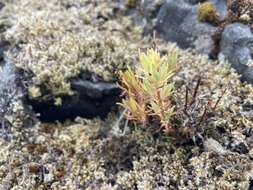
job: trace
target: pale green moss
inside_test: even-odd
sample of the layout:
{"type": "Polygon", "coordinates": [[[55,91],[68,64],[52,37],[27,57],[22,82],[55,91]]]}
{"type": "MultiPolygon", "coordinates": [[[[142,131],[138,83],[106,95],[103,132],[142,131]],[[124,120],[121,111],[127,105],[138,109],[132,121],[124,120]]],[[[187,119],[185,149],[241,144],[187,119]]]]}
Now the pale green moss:
{"type": "Polygon", "coordinates": [[[77,75],[83,70],[87,70],[94,73],[106,81],[114,81],[118,70],[123,68],[127,65],[134,63],[138,48],[137,43],[133,43],[134,39],[134,35],[128,40],[128,30],[135,31],[129,20],[125,18],[119,19],[115,22],[113,17],[109,22],[96,20],[96,18],[101,14],[106,17],[111,17],[111,12],[113,8],[107,5],[106,1],[101,2],[99,6],[95,6],[95,2],[80,1],[74,3],[72,8],[67,9],[66,6],[71,6],[72,1],[59,3],[55,0],[49,2],[45,0],[41,1],[30,0],[26,0],[15,4],[7,4],[2,14],[4,16],[11,14],[12,27],[6,31],[5,36],[9,40],[15,45],[21,48],[17,51],[9,53],[9,58],[13,60],[14,64],[18,67],[33,74],[32,82],[34,86],[41,88],[42,95],[46,95],[45,92],[55,96],[66,94],[71,94],[69,80],[77,75]],[[74,6],[80,6],[79,10],[74,6]],[[84,6],[85,2],[90,5],[84,6]]]}

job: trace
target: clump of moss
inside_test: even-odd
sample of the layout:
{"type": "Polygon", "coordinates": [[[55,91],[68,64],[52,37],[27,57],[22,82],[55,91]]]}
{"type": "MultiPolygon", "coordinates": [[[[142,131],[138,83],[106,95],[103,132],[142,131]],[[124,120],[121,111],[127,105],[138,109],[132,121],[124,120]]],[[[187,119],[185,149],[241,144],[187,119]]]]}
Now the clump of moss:
{"type": "Polygon", "coordinates": [[[112,17],[111,14],[114,4],[106,1],[102,2],[97,6],[95,1],[89,2],[89,6],[83,4],[87,1],[81,1],[65,3],[59,3],[55,0],[50,2],[44,1],[36,2],[32,0],[26,0],[19,2],[17,6],[13,4],[7,4],[1,16],[12,15],[15,11],[15,16],[11,17],[12,26],[5,32],[5,36],[15,47],[19,46],[19,50],[10,51],[9,57],[17,67],[25,71],[32,77],[28,91],[31,98],[36,98],[52,96],[60,96],[68,94],[72,94],[70,84],[71,78],[77,77],[82,70],[88,71],[95,74],[105,81],[114,81],[116,78],[116,71],[134,62],[135,57],[134,51],[138,45],[128,38],[128,31],[133,31],[134,27],[130,28],[131,22],[126,19],[122,22],[114,18],[110,18],[108,22],[100,17],[107,18],[112,17]],[[94,7],[93,11],[86,7],[94,7]],[[66,8],[72,5],[73,3],[73,8],[66,8]],[[80,9],[75,8],[77,5],[80,9]]]}
{"type": "Polygon", "coordinates": [[[209,2],[205,2],[205,3],[200,4],[197,11],[198,19],[203,22],[208,22],[213,24],[217,24],[217,23],[219,19],[219,15],[215,8],[213,4],[209,2]]]}
{"type": "Polygon", "coordinates": [[[125,4],[128,8],[132,8],[136,7],[136,6],[138,2],[138,0],[125,0],[125,4]]]}

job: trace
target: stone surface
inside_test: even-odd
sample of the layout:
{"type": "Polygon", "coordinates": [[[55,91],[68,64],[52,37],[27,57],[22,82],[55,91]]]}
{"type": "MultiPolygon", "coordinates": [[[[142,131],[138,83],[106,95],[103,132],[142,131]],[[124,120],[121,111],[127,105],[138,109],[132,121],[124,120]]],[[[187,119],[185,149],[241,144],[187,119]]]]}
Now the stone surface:
{"type": "MultiPolygon", "coordinates": [[[[197,11],[198,5],[196,1],[190,1],[180,0],[176,1],[172,0],[167,0],[163,5],[160,10],[157,19],[156,29],[161,36],[165,39],[169,41],[175,42],[182,48],[195,48],[198,52],[208,54],[212,53],[213,45],[212,35],[217,31],[217,27],[211,25],[207,23],[200,22],[197,17],[197,11]]],[[[218,0],[213,0],[209,2],[212,2],[216,8],[220,16],[223,17],[226,15],[227,8],[226,5],[226,1],[221,0],[217,1],[218,0]]]]}
{"type": "Polygon", "coordinates": [[[126,14],[130,16],[132,21],[134,21],[134,23],[143,29],[143,33],[146,35],[152,33],[155,23],[159,10],[166,0],[141,0],[143,1],[139,1],[138,6],[133,9],[126,9],[126,14]]]}
{"type": "Polygon", "coordinates": [[[219,55],[219,59],[221,60],[225,58],[227,60],[231,63],[232,67],[236,69],[242,76],[242,80],[246,81],[250,83],[253,83],[253,78],[252,55],[253,39],[253,35],[249,27],[245,25],[238,23],[232,23],[234,24],[227,25],[224,30],[222,36],[221,42],[220,45],[221,51],[219,55]]]}
{"type": "Polygon", "coordinates": [[[206,151],[211,152],[215,152],[219,154],[219,155],[223,155],[223,154],[227,153],[227,149],[226,151],[225,148],[217,141],[211,138],[207,139],[206,139],[204,143],[205,152],[206,151]]]}
{"type": "Polygon", "coordinates": [[[220,17],[220,18],[224,18],[227,14],[227,0],[209,0],[209,2],[211,2],[215,7],[220,17]]]}
{"type": "Polygon", "coordinates": [[[105,82],[101,81],[97,81],[90,73],[83,73],[80,78],[71,81],[71,88],[75,93],[72,95],[62,97],[62,103],[60,106],[56,106],[53,99],[44,101],[40,99],[34,100],[28,100],[28,104],[32,105],[34,111],[40,114],[40,119],[43,121],[52,121],[56,120],[63,121],[67,119],[73,119],[79,116],[87,118],[96,117],[106,117],[107,113],[111,111],[116,107],[116,102],[120,101],[120,90],[118,86],[114,83],[105,82]]]}
{"type": "Polygon", "coordinates": [[[8,62],[1,67],[0,68],[0,121],[2,120],[2,116],[3,118],[7,113],[8,112],[16,94],[16,90],[17,91],[15,82],[16,78],[15,71],[13,65],[9,62],[8,62]]]}

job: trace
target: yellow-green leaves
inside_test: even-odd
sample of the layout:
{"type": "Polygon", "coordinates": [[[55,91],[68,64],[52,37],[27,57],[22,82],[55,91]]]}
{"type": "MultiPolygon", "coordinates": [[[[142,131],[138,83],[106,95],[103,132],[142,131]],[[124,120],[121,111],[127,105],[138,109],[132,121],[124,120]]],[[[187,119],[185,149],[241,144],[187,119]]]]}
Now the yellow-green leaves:
{"type": "Polygon", "coordinates": [[[177,52],[173,52],[165,56],[161,57],[160,53],[153,49],[149,49],[146,53],[140,53],[140,58],[139,64],[135,72],[130,68],[126,69],[128,70],[120,73],[121,85],[122,88],[126,97],[120,105],[121,105],[128,110],[128,118],[136,122],[140,122],[145,123],[149,117],[158,118],[160,123],[162,127],[166,128],[169,126],[171,117],[174,113],[174,109],[171,103],[171,98],[173,94],[174,86],[171,80],[176,70],[177,56],[178,58],[177,52]]]}
{"type": "Polygon", "coordinates": [[[128,115],[128,119],[130,119],[137,122],[142,122],[143,124],[146,120],[147,113],[145,104],[141,104],[137,102],[134,98],[130,97],[130,98],[123,100],[122,99],[122,103],[121,105],[129,111],[132,114],[128,115]]]}

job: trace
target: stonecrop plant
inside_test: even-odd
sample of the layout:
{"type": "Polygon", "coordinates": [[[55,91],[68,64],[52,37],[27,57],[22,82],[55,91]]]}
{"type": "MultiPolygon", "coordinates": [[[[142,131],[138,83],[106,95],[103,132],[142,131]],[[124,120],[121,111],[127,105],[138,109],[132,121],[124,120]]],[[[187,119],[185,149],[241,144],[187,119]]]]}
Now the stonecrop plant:
{"type": "Polygon", "coordinates": [[[174,107],[171,102],[174,91],[174,85],[171,79],[177,70],[177,66],[178,52],[172,52],[167,55],[163,56],[156,50],[152,49],[148,49],[146,53],[140,53],[139,58],[139,64],[135,71],[130,67],[125,71],[120,73],[121,88],[125,97],[120,104],[122,106],[127,110],[126,115],[129,120],[146,125],[150,120],[158,122],[163,130],[169,131],[172,129],[171,120],[172,117],[175,113],[174,107]]]}

